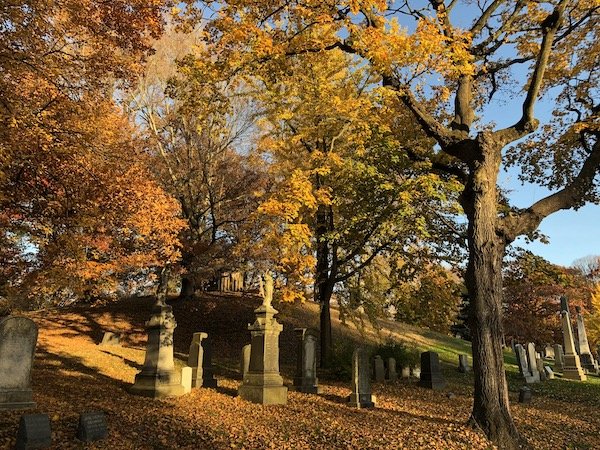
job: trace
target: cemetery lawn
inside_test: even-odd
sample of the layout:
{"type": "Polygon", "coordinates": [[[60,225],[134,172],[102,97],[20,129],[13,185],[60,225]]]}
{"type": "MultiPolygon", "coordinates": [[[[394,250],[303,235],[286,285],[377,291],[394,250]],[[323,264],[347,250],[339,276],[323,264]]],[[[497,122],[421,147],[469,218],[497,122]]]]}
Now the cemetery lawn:
{"type": "MultiPolygon", "coordinates": [[[[0,411],[0,448],[13,448],[21,413],[48,413],[52,424],[54,448],[167,449],[176,448],[199,449],[269,448],[284,449],[494,449],[484,436],[466,426],[472,403],[472,375],[456,372],[457,354],[470,352],[469,343],[404,324],[383,320],[379,333],[369,326],[362,334],[353,324],[342,325],[334,309],[334,339],[348,339],[375,344],[388,338],[401,339],[422,350],[429,349],[439,352],[448,386],[442,391],[433,391],[418,387],[414,379],[388,383],[373,383],[373,392],[377,397],[377,409],[357,409],[346,406],[345,399],[350,392],[350,382],[319,380],[324,392],[319,396],[289,392],[287,405],[266,407],[245,402],[236,397],[239,384],[239,356],[241,347],[250,341],[246,325],[253,320],[252,310],[261,302],[256,296],[224,296],[205,294],[198,300],[172,303],[178,326],[175,333],[176,364],[184,366],[192,334],[198,331],[208,332],[214,338],[214,360],[219,387],[215,389],[196,389],[183,397],[155,400],[129,395],[124,388],[132,383],[144,360],[144,323],[150,316],[152,302],[149,298],[133,299],[95,307],[83,306],[44,311],[28,314],[40,327],[32,380],[36,410],[0,411]],[[74,438],[79,414],[91,410],[104,410],[107,416],[110,434],[106,440],[85,446],[74,438]],[[96,346],[106,329],[127,333],[122,346],[96,346]]],[[[513,355],[507,351],[506,358],[512,409],[518,427],[536,449],[600,449],[600,378],[590,376],[585,384],[558,379],[533,385],[534,397],[530,404],[517,404],[518,388],[523,385],[513,355]]],[[[318,326],[318,306],[313,304],[278,304],[278,320],[285,325],[280,341],[282,374],[287,384],[291,384],[295,359],[294,328],[318,326]]]]}

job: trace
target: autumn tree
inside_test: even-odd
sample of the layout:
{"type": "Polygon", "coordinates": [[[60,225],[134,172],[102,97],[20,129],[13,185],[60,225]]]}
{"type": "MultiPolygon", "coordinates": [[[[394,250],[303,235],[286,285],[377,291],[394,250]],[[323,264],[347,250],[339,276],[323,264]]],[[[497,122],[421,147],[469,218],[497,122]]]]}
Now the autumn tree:
{"type": "Polygon", "coordinates": [[[265,179],[261,168],[252,164],[247,151],[252,147],[253,107],[248,98],[241,95],[243,87],[240,79],[219,69],[211,62],[199,43],[199,31],[182,32],[171,25],[161,39],[154,44],[155,54],[149,58],[144,74],[130,93],[129,109],[139,124],[154,174],[164,188],[179,202],[183,216],[188,225],[181,236],[183,257],[181,298],[190,298],[201,282],[209,280],[223,270],[234,270],[243,264],[234,248],[241,240],[242,224],[257,206],[255,192],[260,191],[265,179]]]}
{"type": "Polygon", "coordinates": [[[508,341],[513,339],[517,342],[534,342],[540,344],[558,342],[562,342],[562,329],[560,321],[560,297],[564,295],[569,299],[569,305],[572,309],[571,317],[575,317],[575,307],[579,306],[584,311],[589,311],[590,307],[591,291],[590,285],[579,270],[555,265],[528,251],[522,251],[507,263],[504,273],[503,301],[505,306],[504,321],[504,331],[508,341]]]}
{"type": "MultiPolygon", "coordinates": [[[[411,131],[409,112],[404,113],[407,120],[389,120],[387,100],[378,90],[371,89],[373,82],[368,72],[352,65],[349,57],[339,51],[335,54],[297,55],[288,76],[272,77],[277,67],[253,73],[256,97],[262,110],[262,137],[257,147],[269,165],[269,169],[274,181],[273,193],[261,206],[262,212],[292,219],[282,228],[276,226],[273,230],[280,238],[277,249],[288,248],[290,243],[304,242],[304,250],[295,252],[306,266],[314,256],[314,300],[320,304],[321,365],[326,368],[331,361],[332,345],[330,302],[336,287],[358,276],[378,255],[387,254],[420,256],[422,261],[435,252],[427,243],[436,240],[441,244],[440,232],[427,225],[427,214],[443,217],[452,215],[453,184],[424,170],[397,151],[400,135],[404,140],[403,145],[431,145],[424,135],[411,131]],[[281,192],[290,191],[291,195],[282,196],[281,192]]],[[[300,260],[291,266],[279,268],[288,275],[298,270],[300,260]]]]}
{"type": "Polygon", "coordinates": [[[507,246],[522,234],[532,235],[544,218],[561,209],[575,208],[599,198],[594,182],[600,163],[600,143],[598,137],[597,71],[598,67],[598,1],[559,0],[540,2],[491,0],[475,4],[471,2],[432,0],[426,3],[400,2],[375,1],[297,2],[209,2],[218,12],[211,26],[210,40],[216,45],[215,55],[240,70],[253,70],[267,60],[285,65],[288,56],[339,49],[356,57],[379,73],[381,84],[414,114],[423,131],[439,145],[412,157],[431,161],[431,170],[453,174],[463,184],[461,203],[467,219],[469,259],[465,279],[470,298],[475,381],[472,422],[501,448],[516,448],[523,442],[510,413],[501,342],[502,332],[502,263],[507,246]],[[498,174],[504,162],[520,166],[524,179],[552,188],[550,195],[525,208],[510,207],[509,200],[498,188],[498,174]],[[506,89],[515,89],[521,105],[506,111],[514,116],[513,124],[497,127],[488,119],[485,107],[506,89]],[[535,104],[543,95],[552,99],[554,115],[543,128],[535,115],[535,104]]]}
{"type": "Polygon", "coordinates": [[[177,210],[157,185],[150,182],[143,161],[135,161],[138,146],[132,136],[128,122],[115,104],[115,89],[123,88],[135,78],[150,47],[148,43],[162,32],[163,16],[169,6],[166,1],[136,0],[120,2],[99,2],[94,0],[49,2],[38,0],[0,6],[2,22],[0,61],[0,157],[2,217],[2,257],[22,268],[20,275],[11,274],[11,288],[16,284],[28,285],[37,297],[66,289],[75,294],[102,290],[105,280],[123,268],[139,267],[142,263],[163,264],[176,255],[177,210]]]}

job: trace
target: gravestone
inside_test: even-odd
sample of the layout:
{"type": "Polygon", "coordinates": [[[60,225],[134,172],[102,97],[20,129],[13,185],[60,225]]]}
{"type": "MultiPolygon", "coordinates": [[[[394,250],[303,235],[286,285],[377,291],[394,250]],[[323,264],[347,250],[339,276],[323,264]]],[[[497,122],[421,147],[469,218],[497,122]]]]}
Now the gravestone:
{"type": "Polygon", "coordinates": [[[401,374],[402,378],[410,378],[411,370],[410,366],[403,366],[401,369],[401,374]]]}
{"type": "Polygon", "coordinates": [[[297,352],[296,371],[293,383],[293,390],[306,393],[316,394],[320,392],[318,385],[317,372],[317,350],[318,334],[315,330],[304,328],[295,328],[297,344],[297,352]]]}
{"type": "Polygon", "coordinates": [[[598,365],[591,353],[588,340],[584,322],[580,307],[576,307],[577,315],[577,327],[578,331],[579,355],[581,364],[583,368],[589,372],[594,373],[598,372],[598,365]]]}
{"type": "Polygon", "coordinates": [[[411,368],[411,376],[415,378],[420,378],[421,374],[421,368],[418,366],[414,366],[416,367],[411,368]]]}
{"type": "Polygon", "coordinates": [[[554,348],[550,345],[546,345],[544,349],[544,358],[553,360],[555,359],[555,355],[554,348]]]}
{"type": "Polygon", "coordinates": [[[91,411],[80,414],[76,438],[84,442],[89,442],[101,440],[106,438],[108,434],[107,424],[105,415],[103,411],[91,411]]]}
{"type": "Polygon", "coordinates": [[[540,375],[540,381],[545,381],[547,380],[546,373],[544,369],[543,359],[540,356],[536,358],[536,364],[537,370],[540,375]]]}
{"type": "Polygon", "coordinates": [[[553,370],[548,366],[544,366],[544,370],[546,377],[547,380],[555,379],[555,376],[553,370]]]}
{"type": "Polygon", "coordinates": [[[175,369],[173,355],[173,332],[177,325],[172,312],[172,307],[160,300],[153,306],[151,319],[145,323],[148,336],[145,359],[142,369],[135,377],[135,383],[128,389],[131,394],[155,398],[183,395],[184,391],[181,381],[181,373],[175,369]]]}
{"type": "Polygon", "coordinates": [[[213,373],[211,345],[207,333],[199,332],[193,334],[193,338],[190,347],[187,365],[192,368],[192,387],[196,387],[217,388],[217,381],[214,377],[213,373]]]}
{"type": "Polygon", "coordinates": [[[251,344],[246,344],[242,349],[240,363],[240,372],[243,380],[249,368],[251,351],[251,344]]]}
{"type": "Polygon", "coordinates": [[[526,348],[527,352],[527,359],[529,370],[529,374],[525,375],[526,383],[533,383],[540,382],[540,373],[538,369],[537,362],[537,355],[535,349],[535,345],[532,343],[528,343],[526,348]]]}
{"type": "Polygon", "coordinates": [[[121,334],[114,332],[106,331],[108,332],[104,332],[102,339],[99,345],[104,346],[120,346],[122,337],[121,334]]]}
{"type": "Polygon", "coordinates": [[[470,367],[468,363],[468,359],[467,355],[463,354],[459,354],[461,355],[458,355],[458,371],[462,373],[466,373],[470,371],[470,367]]]}
{"type": "Polygon", "coordinates": [[[183,393],[186,394],[190,393],[192,389],[193,385],[193,368],[188,366],[186,366],[182,368],[181,375],[181,384],[183,388],[183,393]]]}
{"type": "Polygon", "coordinates": [[[391,357],[389,359],[388,357],[387,372],[387,379],[390,381],[397,381],[398,377],[396,366],[396,362],[395,358],[391,357]]]}
{"type": "Polygon", "coordinates": [[[564,355],[562,345],[558,344],[556,344],[552,347],[554,348],[554,353],[555,357],[554,362],[554,370],[558,372],[562,372],[563,371],[564,363],[564,355]]]}
{"type": "Polygon", "coordinates": [[[441,369],[439,361],[439,355],[435,352],[429,351],[421,353],[421,369],[419,385],[420,386],[431,389],[440,389],[444,388],[446,383],[442,375],[441,369]]]}
{"type": "Polygon", "coordinates": [[[527,360],[527,356],[526,352],[524,348],[521,344],[515,344],[515,352],[517,361],[521,374],[525,377],[530,376],[529,365],[527,360]]]}
{"type": "Polygon", "coordinates": [[[561,321],[563,333],[564,345],[564,355],[563,378],[582,381],[585,381],[587,378],[580,363],[580,359],[575,350],[575,345],[569,312],[567,299],[563,296],[561,299],[561,321]]]}
{"type": "Polygon", "coordinates": [[[378,355],[376,355],[374,359],[374,371],[373,369],[374,376],[374,380],[377,382],[381,382],[385,380],[385,371],[383,359],[378,355]]]}
{"type": "Polygon", "coordinates": [[[348,399],[349,406],[360,408],[370,408],[375,407],[376,400],[375,396],[372,395],[370,383],[370,378],[369,357],[367,352],[362,347],[354,349],[352,361],[352,392],[348,399]]]}
{"type": "Polygon", "coordinates": [[[283,328],[273,316],[279,312],[271,306],[273,295],[273,280],[271,276],[265,274],[263,302],[255,311],[256,321],[247,327],[251,332],[251,351],[249,368],[238,391],[241,398],[258,404],[286,404],[288,388],[283,385],[283,379],[279,372],[279,335],[283,328]]]}
{"type": "Polygon", "coordinates": [[[532,396],[532,392],[530,388],[526,386],[524,386],[520,388],[519,393],[519,403],[527,403],[531,402],[532,396]]]}
{"type": "Polygon", "coordinates": [[[30,318],[9,316],[0,319],[0,409],[14,409],[33,408],[37,405],[33,402],[31,386],[31,374],[38,333],[38,329],[36,325],[30,318]]]}
{"type": "Polygon", "coordinates": [[[20,420],[16,443],[15,450],[20,450],[40,448],[47,448],[51,446],[51,427],[48,415],[44,414],[33,414],[29,415],[23,415],[20,420]]]}

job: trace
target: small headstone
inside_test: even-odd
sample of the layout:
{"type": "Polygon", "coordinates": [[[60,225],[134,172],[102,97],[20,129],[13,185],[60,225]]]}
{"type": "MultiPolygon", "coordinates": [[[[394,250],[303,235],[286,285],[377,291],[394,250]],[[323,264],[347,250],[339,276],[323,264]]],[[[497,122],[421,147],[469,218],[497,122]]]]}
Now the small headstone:
{"type": "Polygon", "coordinates": [[[470,371],[470,367],[468,363],[468,359],[467,355],[463,354],[459,354],[461,355],[458,355],[458,371],[462,373],[466,373],[470,371]]]}
{"type": "Polygon", "coordinates": [[[374,359],[374,378],[376,382],[381,382],[385,380],[385,372],[384,363],[381,357],[382,356],[376,355],[374,359]]]}
{"type": "Polygon", "coordinates": [[[456,397],[456,395],[452,392],[450,392],[446,394],[447,396],[447,398],[451,399],[455,399],[456,397]]]}
{"type": "Polygon", "coordinates": [[[406,379],[410,378],[411,370],[412,369],[408,366],[404,366],[401,370],[401,376],[406,379]]]}
{"type": "Polygon", "coordinates": [[[525,375],[526,383],[535,383],[540,381],[540,373],[538,369],[537,362],[537,355],[535,349],[535,345],[532,343],[527,343],[527,355],[529,371],[529,374],[525,375]]]}
{"type": "Polygon", "coordinates": [[[188,361],[187,365],[192,368],[192,387],[204,387],[215,388],[217,385],[217,381],[214,377],[213,373],[211,344],[207,333],[201,332],[196,332],[193,336],[189,351],[188,361]]]}
{"type": "Polygon", "coordinates": [[[432,389],[442,389],[446,383],[442,375],[438,354],[435,352],[430,351],[421,353],[421,371],[419,385],[420,386],[432,389]]]}
{"type": "Polygon", "coordinates": [[[317,352],[318,332],[314,330],[305,328],[296,328],[295,331],[297,339],[297,350],[296,373],[293,381],[293,385],[292,389],[300,392],[317,394],[321,392],[318,386],[317,371],[317,352]]]}
{"type": "Polygon", "coordinates": [[[554,348],[550,345],[546,345],[544,349],[544,358],[553,360],[555,359],[555,355],[554,348]]]}
{"type": "Polygon", "coordinates": [[[30,386],[32,365],[37,341],[38,329],[36,325],[30,318],[9,316],[0,319],[0,409],[18,409],[35,407],[32,396],[32,391],[30,386]]]}
{"type": "Polygon", "coordinates": [[[388,357],[387,374],[387,379],[390,381],[395,381],[399,378],[398,377],[396,366],[396,362],[395,358],[391,357],[389,359],[388,357]]]}
{"type": "Polygon", "coordinates": [[[540,377],[540,381],[546,381],[547,379],[546,374],[544,368],[543,360],[541,356],[536,358],[536,366],[540,377]]]}
{"type": "Polygon", "coordinates": [[[558,344],[553,345],[555,358],[554,367],[555,371],[560,372],[562,372],[564,365],[564,356],[563,349],[562,345],[558,344]]]}
{"type": "Polygon", "coordinates": [[[106,438],[108,434],[106,418],[104,412],[100,411],[91,411],[80,414],[77,432],[77,437],[80,441],[87,442],[97,441],[106,438]]]}
{"type": "Polygon", "coordinates": [[[183,393],[186,394],[190,393],[192,389],[192,384],[193,384],[192,380],[193,376],[193,368],[188,366],[186,366],[182,368],[181,379],[181,383],[183,387],[183,393]]]}
{"type": "Polygon", "coordinates": [[[515,351],[516,357],[520,372],[524,377],[528,376],[530,374],[526,351],[521,344],[515,344],[515,351]]]}
{"type": "Polygon", "coordinates": [[[544,370],[546,377],[546,379],[550,380],[555,378],[554,372],[552,370],[549,366],[544,366],[544,370]]]}
{"type": "Polygon", "coordinates": [[[352,393],[348,398],[348,402],[351,406],[359,408],[370,408],[375,407],[376,398],[371,394],[369,360],[368,354],[364,349],[359,347],[353,352],[352,367],[352,393]]]}
{"type": "Polygon", "coordinates": [[[247,344],[242,348],[240,364],[240,372],[243,380],[249,368],[251,352],[251,344],[247,344]]]}
{"type": "Polygon", "coordinates": [[[532,397],[532,392],[530,388],[526,386],[524,386],[520,388],[519,393],[519,403],[528,403],[531,401],[532,397]]]}
{"type": "Polygon", "coordinates": [[[104,346],[120,346],[121,344],[121,338],[122,338],[121,334],[120,334],[113,332],[105,332],[103,336],[102,340],[99,345],[104,346]]]}
{"type": "Polygon", "coordinates": [[[30,415],[23,415],[20,420],[15,449],[19,450],[43,448],[47,448],[51,446],[51,427],[48,415],[44,414],[32,414],[30,415]]]}
{"type": "Polygon", "coordinates": [[[414,366],[416,367],[411,368],[411,376],[415,378],[420,378],[421,374],[421,368],[418,366],[414,366]]]}

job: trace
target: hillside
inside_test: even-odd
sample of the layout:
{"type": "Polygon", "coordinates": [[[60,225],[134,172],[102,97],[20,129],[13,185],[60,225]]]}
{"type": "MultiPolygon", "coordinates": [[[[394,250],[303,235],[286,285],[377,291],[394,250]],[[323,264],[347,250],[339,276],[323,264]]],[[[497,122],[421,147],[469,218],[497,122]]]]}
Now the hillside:
{"type": "MultiPolygon", "coordinates": [[[[239,356],[241,347],[249,341],[248,323],[253,320],[252,311],[261,301],[254,296],[204,294],[199,300],[172,303],[178,326],[175,333],[175,351],[180,365],[186,360],[191,335],[198,330],[208,332],[213,338],[218,390],[200,389],[182,397],[155,401],[129,395],[125,390],[143,363],[145,336],[143,325],[150,315],[152,299],[133,299],[95,307],[83,306],[30,313],[40,328],[33,377],[34,400],[38,403],[36,411],[49,414],[52,419],[54,448],[84,448],[74,437],[78,415],[83,411],[101,409],[107,413],[110,431],[109,439],[85,448],[124,448],[145,449],[198,448],[202,449],[247,448],[331,449],[336,448],[478,449],[491,448],[486,439],[466,426],[471,406],[472,375],[457,374],[455,368],[458,353],[469,353],[468,343],[404,324],[382,320],[379,333],[369,326],[361,332],[353,324],[341,325],[334,310],[334,337],[375,345],[391,336],[423,349],[440,351],[448,386],[443,392],[435,392],[417,387],[414,380],[401,380],[396,383],[374,383],[373,390],[378,399],[378,409],[356,410],[345,406],[345,398],[350,392],[350,382],[322,381],[323,396],[289,393],[288,405],[265,407],[248,403],[236,397],[239,380],[239,356]],[[126,334],[122,347],[97,347],[104,330],[122,331],[126,334]]],[[[536,386],[534,402],[524,405],[516,403],[517,390],[521,383],[517,375],[510,373],[511,399],[518,426],[537,448],[596,448],[600,418],[597,413],[600,383],[577,384],[559,380],[536,386]]],[[[291,383],[294,359],[293,328],[318,325],[318,306],[313,304],[280,304],[278,319],[285,327],[280,339],[282,371],[287,383],[291,383]]],[[[0,448],[12,448],[21,411],[0,413],[0,448]]]]}

